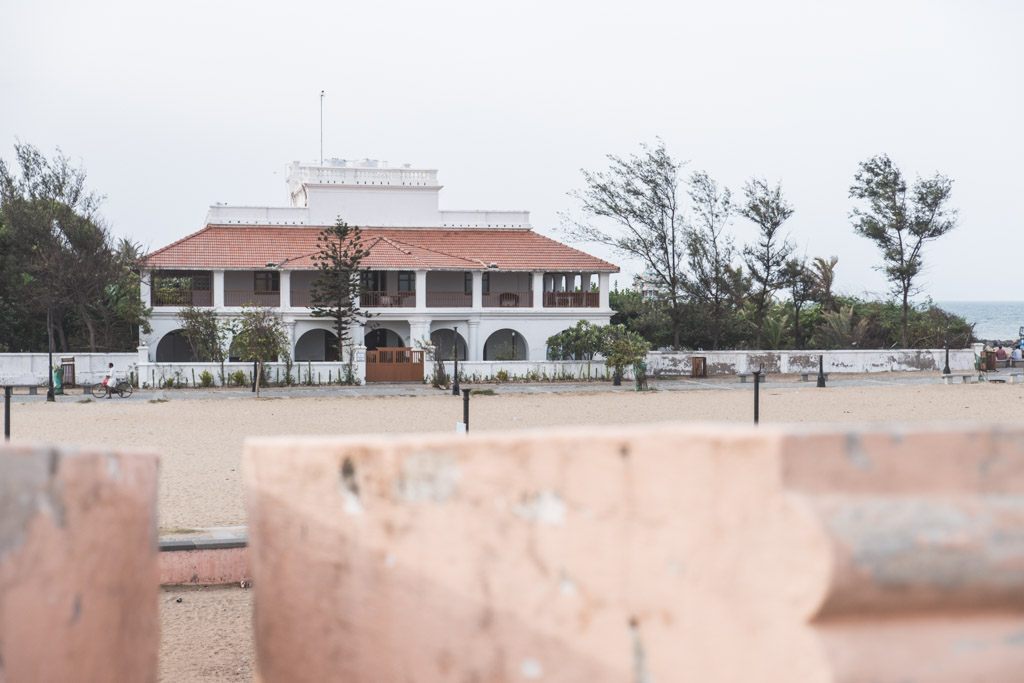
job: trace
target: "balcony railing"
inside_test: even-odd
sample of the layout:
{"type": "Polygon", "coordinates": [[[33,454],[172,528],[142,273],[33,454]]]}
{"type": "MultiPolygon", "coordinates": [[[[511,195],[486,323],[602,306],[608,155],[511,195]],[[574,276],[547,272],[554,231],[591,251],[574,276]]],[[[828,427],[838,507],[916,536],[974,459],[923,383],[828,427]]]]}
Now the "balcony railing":
{"type": "Polygon", "coordinates": [[[598,292],[545,292],[544,297],[544,307],[566,308],[598,307],[600,296],[598,292]]]}
{"type": "Polygon", "coordinates": [[[212,290],[172,290],[161,288],[155,288],[152,294],[152,304],[154,307],[175,306],[187,306],[208,307],[213,305],[212,290]]]}
{"type": "Polygon", "coordinates": [[[484,294],[482,304],[485,307],[496,307],[527,308],[533,305],[531,291],[503,291],[484,294]]]}
{"type": "Polygon", "coordinates": [[[427,291],[426,304],[429,307],[472,307],[472,295],[461,292],[433,292],[427,291]]]}
{"type": "Polygon", "coordinates": [[[379,307],[383,308],[390,307],[415,307],[416,303],[416,296],[415,292],[381,291],[370,291],[361,293],[360,300],[361,306],[368,308],[379,307]]]}
{"type": "Polygon", "coordinates": [[[312,306],[312,294],[310,289],[298,289],[292,288],[290,295],[290,303],[291,307],[296,307],[307,308],[312,306]]]}
{"type": "Polygon", "coordinates": [[[251,305],[276,308],[280,306],[280,292],[255,292],[251,290],[225,290],[224,295],[224,302],[225,306],[236,306],[251,305]]]}

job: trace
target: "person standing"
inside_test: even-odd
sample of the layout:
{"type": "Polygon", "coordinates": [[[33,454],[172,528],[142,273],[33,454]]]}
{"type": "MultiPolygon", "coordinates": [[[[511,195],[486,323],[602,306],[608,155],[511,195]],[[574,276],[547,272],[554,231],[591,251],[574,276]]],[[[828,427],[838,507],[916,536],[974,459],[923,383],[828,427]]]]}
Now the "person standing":
{"type": "Polygon", "coordinates": [[[113,390],[116,385],[116,373],[112,361],[108,366],[103,382],[106,388],[106,398],[111,400],[113,390]]]}

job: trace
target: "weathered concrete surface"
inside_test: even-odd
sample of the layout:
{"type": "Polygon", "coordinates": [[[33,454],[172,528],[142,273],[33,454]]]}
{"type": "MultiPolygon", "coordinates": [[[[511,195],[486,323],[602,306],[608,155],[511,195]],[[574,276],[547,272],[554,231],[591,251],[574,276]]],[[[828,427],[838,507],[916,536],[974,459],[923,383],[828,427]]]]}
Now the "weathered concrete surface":
{"type": "Polygon", "coordinates": [[[954,682],[1018,680],[1024,668],[1024,432],[788,433],[784,430],[671,427],[401,439],[280,439],[249,442],[245,457],[256,608],[255,634],[262,681],[573,681],[954,682]]]}
{"type": "MultiPolygon", "coordinates": [[[[841,349],[837,350],[789,350],[775,351],[741,350],[722,351],[650,352],[647,359],[649,373],[653,376],[689,376],[693,356],[706,357],[709,376],[728,375],[753,371],[762,366],[768,374],[794,374],[817,371],[819,354],[823,356],[824,371],[837,374],[854,373],[940,371],[945,365],[945,349],[911,349],[877,350],[841,349]]],[[[975,350],[969,349],[950,349],[949,362],[952,371],[966,371],[974,368],[975,350]]]]}
{"type": "Polygon", "coordinates": [[[157,457],[149,455],[0,446],[0,682],[9,683],[44,681],[155,681],[157,670],[158,632],[156,525],[157,457]]]}
{"type": "Polygon", "coordinates": [[[161,552],[159,556],[160,582],[161,586],[190,585],[199,585],[210,586],[248,582],[251,578],[249,563],[249,549],[245,547],[231,548],[200,549],[169,552],[161,552]]]}

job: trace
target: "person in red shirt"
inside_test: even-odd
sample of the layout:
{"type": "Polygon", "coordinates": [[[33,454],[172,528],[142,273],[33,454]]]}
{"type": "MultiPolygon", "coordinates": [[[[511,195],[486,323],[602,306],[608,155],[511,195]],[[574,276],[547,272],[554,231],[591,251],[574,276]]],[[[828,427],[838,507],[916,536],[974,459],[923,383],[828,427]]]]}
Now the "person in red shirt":
{"type": "Polygon", "coordinates": [[[999,345],[996,351],[996,359],[1002,361],[1007,359],[1008,355],[1006,351],[1001,344],[999,345]]]}

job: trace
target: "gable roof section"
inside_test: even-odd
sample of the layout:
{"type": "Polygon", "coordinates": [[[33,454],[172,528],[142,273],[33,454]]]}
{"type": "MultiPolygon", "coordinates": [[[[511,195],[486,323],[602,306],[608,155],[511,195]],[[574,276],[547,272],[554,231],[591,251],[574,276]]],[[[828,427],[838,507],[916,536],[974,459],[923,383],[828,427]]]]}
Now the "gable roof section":
{"type": "MultiPolygon", "coordinates": [[[[367,268],[381,270],[485,270],[492,262],[501,270],[537,270],[599,272],[619,272],[615,265],[527,229],[436,229],[362,228],[363,240],[370,253],[362,262],[367,268]]],[[[147,268],[184,269],[264,269],[268,263],[278,263],[285,269],[313,269],[320,228],[309,227],[253,226],[218,226],[212,225],[149,254],[146,260],[147,268]]]]}

